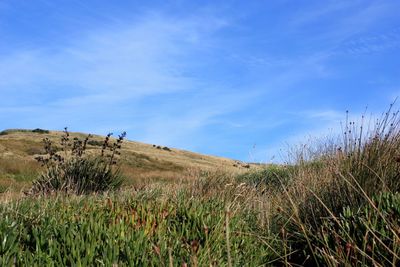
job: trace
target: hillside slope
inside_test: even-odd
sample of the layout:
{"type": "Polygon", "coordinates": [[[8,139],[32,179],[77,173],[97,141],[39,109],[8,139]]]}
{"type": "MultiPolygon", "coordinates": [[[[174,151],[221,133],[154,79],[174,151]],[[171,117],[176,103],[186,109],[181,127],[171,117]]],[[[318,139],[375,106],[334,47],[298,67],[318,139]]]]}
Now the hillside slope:
{"type": "MultiPolygon", "coordinates": [[[[203,170],[219,170],[229,172],[236,172],[250,167],[248,165],[242,164],[230,159],[219,157],[203,155],[183,150],[125,140],[123,144],[120,159],[121,169],[126,178],[126,185],[137,185],[157,180],[158,181],[187,178],[191,173],[203,170]]],[[[35,161],[35,157],[44,153],[43,142],[43,138],[49,138],[55,145],[60,144],[60,140],[63,132],[54,131],[10,130],[0,131],[0,193],[8,190],[17,191],[27,187],[30,183],[37,175],[42,167],[35,161]]],[[[105,136],[100,136],[94,135],[91,140],[88,147],[89,151],[99,151],[105,136]]],[[[87,135],[82,133],[71,133],[70,139],[77,137],[83,139],[87,135]]]]}

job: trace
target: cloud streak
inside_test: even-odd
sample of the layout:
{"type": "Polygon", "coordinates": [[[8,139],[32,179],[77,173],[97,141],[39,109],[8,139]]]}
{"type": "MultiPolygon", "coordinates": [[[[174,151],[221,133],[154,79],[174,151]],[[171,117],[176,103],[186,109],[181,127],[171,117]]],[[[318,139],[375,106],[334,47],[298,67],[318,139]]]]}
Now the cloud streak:
{"type": "Polygon", "coordinates": [[[311,132],[319,134],[332,127],[336,127],[345,110],[355,105],[356,112],[369,103],[382,103],[398,91],[400,80],[396,81],[399,40],[398,24],[395,20],[397,2],[353,1],[329,1],[323,4],[316,1],[291,9],[282,4],[233,5],[229,3],[222,5],[211,3],[204,5],[181,3],[158,5],[146,2],[145,8],[131,9],[132,3],[117,5],[102,3],[97,7],[90,2],[57,5],[50,1],[41,0],[38,6],[26,2],[14,8],[9,3],[1,10],[15,10],[7,16],[14,19],[15,31],[20,30],[19,34],[0,30],[8,39],[0,40],[0,78],[0,93],[0,128],[42,128],[61,129],[67,125],[72,130],[99,133],[127,130],[131,139],[250,160],[266,151],[272,156],[285,143],[311,132]],[[22,24],[33,18],[40,19],[32,10],[49,11],[55,18],[31,25],[22,24]],[[261,152],[248,156],[254,144],[261,152]],[[9,45],[8,40],[16,40],[16,46],[9,45]],[[30,32],[25,29],[40,29],[44,31],[30,32]],[[280,6],[280,12],[268,13],[280,6]]]}
{"type": "Polygon", "coordinates": [[[216,86],[211,81],[199,80],[195,73],[206,67],[209,47],[218,45],[215,33],[228,24],[223,18],[194,16],[183,19],[176,19],[158,14],[147,14],[133,23],[119,27],[95,31],[72,42],[67,46],[51,50],[43,49],[18,51],[6,57],[0,58],[0,76],[9,78],[0,82],[0,90],[3,94],[2,103],[2,111],[13,114],[20,123],[14,126],[31,127],[36,124],[49,128],[60,128],[62,123],[72,127],[89,123],[88,129],[80,126],[79,130],[103,132],[109,129],[134,130],[133,137],[142,141],[155,142],[179,146],[183,138],[188,136],[213,121],[215,117],[241,108],[251,101],[254,96],[251,92],[234,93],[226,86],[216,86]],[[193,54],[204,55],[204,61],[199,63],[194,61],[193,54]],[[21,95],[28,95],[22,102],[21,95]]]}

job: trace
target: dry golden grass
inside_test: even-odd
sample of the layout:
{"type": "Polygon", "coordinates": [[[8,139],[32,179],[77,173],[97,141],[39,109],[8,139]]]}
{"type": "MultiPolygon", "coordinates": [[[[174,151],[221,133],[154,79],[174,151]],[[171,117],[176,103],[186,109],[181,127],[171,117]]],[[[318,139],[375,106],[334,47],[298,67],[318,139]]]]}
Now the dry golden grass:
{"type": "MultiPolygon", "coordinates": [[[[120,161],[120,167],[123,174],[126,178],[126,185],[141,186],[155,182],[168,182],[188,180],[188,173],[193,172],[219,170],[228,173],[234,173],[248,170],[240,166],[235,166],[234,160],[213,156],[203,155],[183,150],[172,148],[164,151],[163,146],[158,147],[154,145],[131,141],[124,141],[121,152],[120,161]]],[[[63,132],[59,131],[51,131],[48,133],[35,133],[27,131],[11,131],[4,135],[0,135],[0,188],[2,192],[8,191],[17,191],[22,189],[33,180],[41,169],[40,165],[35,161],[35,157],[44,153],[42,140],[47,137],[52,141],[54,145],[59,145],[63,132]]],[[[95,142],[88,145],[88,153],[99,153],[101,149],[101,144],[105,137],[96,135],[90,139],[95,142]]],[[[86,137],[86,134],[78,133],[70,133],[72,139],[76,137],[82,139],[86,137]]],[[[258,168],[254,164],[253,168],[258,168]]]]}

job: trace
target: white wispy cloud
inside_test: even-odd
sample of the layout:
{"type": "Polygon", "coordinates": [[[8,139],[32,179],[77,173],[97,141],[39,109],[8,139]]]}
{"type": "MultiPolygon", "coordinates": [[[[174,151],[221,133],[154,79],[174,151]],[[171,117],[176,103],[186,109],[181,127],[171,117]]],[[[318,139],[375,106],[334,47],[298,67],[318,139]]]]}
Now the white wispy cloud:
{"type": "Polygon", "coordinates": [[[365,36],[356,37],[344,42],[336,49],[339,54],[366,54],[375,53],[383,51],[390,49],[396,49],[400,47],[400,29],[394,29],[387,32],[373,35],[370,34],[365,36]]]}
{"type": "Polygon", "coordinates": [[[295,121],[301,121],[303,126],[294,133],[292,132],[283,135],[281,139],[271,144],[258,147],[253,151],[253,157],[257,162],[270,163],[272,162],[279,163],[287,162],[295,159],[291,153],[307,148],[315,149],[320,144],[329,144],[329,141],[339,141],[342,135],[342,127],[345,127],[346,122],[354,122],[357,127],[363,125],[365,131],[368,127],[373,127],[373,123],[377,118],[366,110],[364,112],[346,113],[346,111],[328,109],[326,110],[315,110],[301,111],[291,114],[291,121],[289,124],[295,121]]]}
{"type": "Polygon", "coordinates": [[[292,17],[289,22],[289,28],[297,28],[307,26],[310,24],[315,23],[319,21],[325,17],[330,17],[331,13],[336,13],[350,9],[360,4],[361,1],[338,1],[330,1],[318,2],[317,0],[316,4],[311,4],[310,6],[303,8],[299,11],[295,13],[292,17]]]}
{"type": "Polygon", "coordinates": [[[224,18],[209,16],[193,16],[179,19],[159,14],[147,14],[134,22],[89,32],[65,46],[49,50],[42,48],[17,51],[6,57],[0,57],[0,76],[9,78],[0,81],[0,90],[3,94],[2,103],[4,104],[2,110],[19,118],[19,123],[26,127],[33,123],[47,127],[62,127],[61,123],[73,127],[77,125],[90,125],[90,129],[83,130],[99,132],[109,129],[141,130],[133,135],[140,140],[175,145],[185,137],[202,127],[215,121],[215,117],[239,109],[250,102],[254,95],[250,92],[233,92],[227,84],[218,86],[194,75],[192,69],[204,68],[198,64],[207,64],[207,57],[201,62],[196,62],[194,55],[205,53],[208,49],[219,45],[215,33],[229,24],[224,18]],[[20,95],[27,95],[26,103],[22,105],[20,95]],[[162,100],[167,95],[175,95],[171,100],[162,100]],[[37,95],[38,102],[29,101],[37,95]],[[144,104],[156,100],[159,104],[144,104]]]}
{"type": "Polygon", "coordinates": [[[32,43],[7,48],[7,53],[0,53],[0,77],[8,77],[0,80],[0,121],[8,121],[10,127],[38,127],[58,129],[68,125],[73,130],[101,133],[112,131],[127,130],[130,138],[142,141],[197,150],[200,146],[231,146],[236,143],[244,150],[253,143],[261,142],[249,160],[264,161],[270,158],[286,143],[295,143],[309,135],[321,135],[331,128],[337,129],[340,121],[344,116],[344,111],[335,109],[336,105],[328,101],[302,98],[305,92],[308,98],[313,91],[323,90],[330,78],[339,78],[341,67],[347,63],[341,60],[351,53],[367,53],[379,52],[399,47],[399,32],[389,28],[382,30],[376,26],[395,18],[399,4],[394,1],[330,1],[302,6],[298,11],[285,11],[283,15],[294,19],[287,24],[278,18],[280,32],[261,27],[260,17],[252,18],[252,12],[247,20],[240,10],[234,16],[239,17],[239,25],[220,13],[194,10],[191,15],[173,15],[154,10],[130,16],[120,16],[112,11],[106,14],[78,0],[74,3],[89,17],[81,22],[77,13],[63,14],[63,8],[49,0],[40,0],[59,15],[83,28],[57,33],[57,38],[66,33],[56,44],[36,46],[32,43]],[[313,81],[321,81],[321,89],[313,88],[313,81]],[[318,101],[318,108],[311,109],[318,101]],[[306,102],[310,107],[304,108],[306,102]]]}
{"type": "MultiPolygon", "coordinates": [[[[189,148],[195,150],[207,144],[208,137],[202,136],[193,143],[193,138],[199,137],[202,133],[203,128],[213,124],[226,125],[225,119],[220,117],[231,113],[250,105],[258,95],[251,92],[228,92],[215,88],[211,88],[199,93],[188,96],[182,101],[170,103],[161,101],[162,105],[160,109],[146,114],[140,122],[135,124],[137,128],[138,124],[143,129],[142,133],[137,137],[144,142],[152,142],[172,146],[189,148]]],[[[216,133],[207,133],[210,136],[216,133]]]]}
{"type": "Polygon", "coordinates": [[[326,1],[328,2],[314,4],[295,13],[286,30],[290,34],[294,34],[308,29],[311,24],[321,25],[313,28],[323,27],[310,41],[325,47],[325,53],[335,56],[339,53],[367,53],[375,51],[379,51],[398,46],[398,29],[389,29],[383,32],[380,26],[384,22],[397,20],[397,11],[400,7],[399,1],[326,1]]]}
{"type": "Polygon", "coordinates": [[[190,17],[183,19],[175,19],[165,16],[154,14],[146,14],[143,18],[132,23],[127,22],[122,26],[118,24],[113,27],[91,31],[64,46],[49,50],[45,48],[29,49],[16,52],[7,57],[0,58],[2,74],[7,75],[9,79],[2,81],[1,88],[13,86],[14,81],[21,83],[32,84],[32,79],[37,83],[42,82],[37,75],[44,72],[46,80],[75,83],[85,89],[96,91],[113,89],[117,88],[131,93],[168,91],[174,88],[183,86],[178,82],[185,78],[182,73],[188,63],[186,57],[196,50],[200,50],[212,42],[212,35],[227,23],[223,19],[190,17]],[[32,77],[26,81],[22,79],[17,79],[20,74],[32,77]]]}
{"type": "Polygon", "coordinates": [[[300,112],[300,114],[301,114],[307,118],[313,120],[311,119],[316,119],[325,121],[329,121],[336,122],[343,118],[344,113],[343,112],[342,110],[341,112],[334,110],[310,110],[308,111],[300,112]]]}

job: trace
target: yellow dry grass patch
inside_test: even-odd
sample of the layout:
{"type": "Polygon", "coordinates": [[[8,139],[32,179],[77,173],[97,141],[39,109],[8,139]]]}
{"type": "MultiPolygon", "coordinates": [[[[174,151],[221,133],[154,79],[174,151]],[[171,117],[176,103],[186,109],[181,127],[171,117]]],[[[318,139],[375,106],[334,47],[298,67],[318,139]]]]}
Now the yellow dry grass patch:
{"type": "MultiPolygon", "coordinates": [[[[168,150],[163,150],[164,146],[161,146],[125,140],[122,146],[120,161],[120,167],[123,174],[126,178],[126,185],[140,186],[154,182],[171,182],[188,180],[188,173],[193,172],[218,170],[229,173],[234,173],[243,171],[246,169],[235,166],[234,160],[213,156],[199,154],[183,150],[172,148],[168,150]]],[[[44,153],[42,139],[49,138],[55,146],[61,149],[60,144],[60,140],[63,132],[59,131],[51,131],[48,133],[35,133],[27,131],[13,131],[4,135],[0,135],[0,180],[4,187],[8,184],[13,185],[8,188],[15,189],[19,189],[23,187],[38,175],[41,169],[40,165],[35,161],[35,157],[44,153]]],[[[103,136],[94,135],[91,139],[93,142],[88,145],[88,153],[93,154],[100,153],[103,136]]],[[[81,133],[70,133],[70,139],[76,138],[83,139],[88,135],[81,133]]]]}

